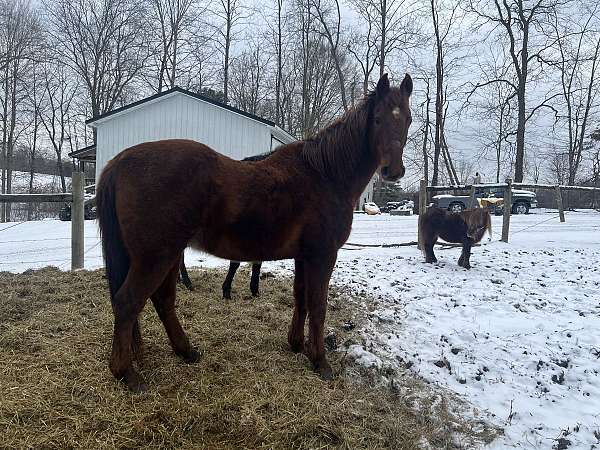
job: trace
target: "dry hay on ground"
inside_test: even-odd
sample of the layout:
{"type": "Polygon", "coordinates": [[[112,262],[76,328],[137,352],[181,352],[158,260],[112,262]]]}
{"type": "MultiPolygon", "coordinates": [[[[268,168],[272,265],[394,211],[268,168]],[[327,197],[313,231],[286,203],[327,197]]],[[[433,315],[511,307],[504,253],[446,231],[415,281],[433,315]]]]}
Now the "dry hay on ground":
{"type": "MultiPolygon", "coordinates": [[[[451,446],[449,429],[437,419],[418,414],[387,389],[366,387],[341,374],[333,383],[325,383],[312,373],[307,359],[288,350],[286,339],[292,304],[291,279],[285,278],[269,279],[261,284],[262,296],[254,301],[247,296],[247,273],[241,272],[234,288],[234,301],[221,301],[222,271],[191,271],[196,292],[179,289],[179,316],[192,341],[204,351],[201,363],[187,366],[172,353],[162,327],[150,303],[145,309],[141,323],[146,346],[142,370],[150,386],[150,394],[133,395],[113,379],[107,367],[112,329],[112,314],[102,271],[69,273],[50,268],[19,275],[0,273],[0,447],[5,448],[320,448],[416,448],[418,443],[428,441],[435,449],[451,446]]],[[[352,316],[348,309],[331,307],[327,324],[340,330],[342,322],[352,316]]],[[[331,361],[336,370],[343,366],[343,354],[332,352],[331,361]]],[[[338,338],[348,338],[341,330],[338,338]]]]}

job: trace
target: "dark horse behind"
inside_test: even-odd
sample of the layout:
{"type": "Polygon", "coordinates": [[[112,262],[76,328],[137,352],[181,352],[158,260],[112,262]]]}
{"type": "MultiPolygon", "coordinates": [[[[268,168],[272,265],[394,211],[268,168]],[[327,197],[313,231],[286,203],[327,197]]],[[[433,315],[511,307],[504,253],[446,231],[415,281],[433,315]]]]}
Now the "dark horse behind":
{"type": "Polygon", "coordinates": [[[351,229],[354,205],[378,167],[384,180],[395,181],[404,175],[403,152],[411,119],[409,100],[413,85],[407,74],[400,86],[392,88],[385,74],[373,92],[360,104],[310,139],[283,146],[265,160],[250,164],[230,159],[197,142],[182,140],[172,140],[144,143],[125,150],[111,160],[103,170],[97,188],[97,206],[110,293],[115,319],[110,368],[115,377],[124,381],[134,391],[147,390],[146,382],[133,365],[133,359],[140,361],[142,342],[138,318],[149,297],[164,326],[174,352],[190,364],[199,360],[200,354],[190,343],[175,313],[176,285],[183,251],[189,245],[222,258],[236,261],[295,260],[294,296],[295,306],[287,340],[293,352],[305,352],[319,376],[330,380],[334,374],[325,356],[324,329],[329,283],[339,249],[347,239],[351,229]],[[307,314],[309,318],[307,343],[304,332],[307,314]]]}
{"type": "MultiPolygon", "coordinates": [[[[223,298],[226,299],[231,299],[231,286],[236,273],[240,266],[240,261],[230,261],[228,272],[222,286],[223,298]]],[[[259,283],[260,271],[262,263],[260,262],[252,262],[252,268],[250,286],[251,293],[255,297],[259,295],[259,283]]],[[[192,291],[194,290],[193,284],[190,279],[185,264],[183,255],[181,260],[180,275],[181,280],[188,289],[192,291]]],[[[241,160],[248,162],[262,161],[272,154],[273,151],[264,153],[247,157],[241,160]]]]}
{"type": "Polygon", "coordinates": [[[480,242],[486,232],[491,236],[492,230],[490,213],[488,209],[478,208],[455,213],[439,208],[429,208],[419,219],[419,228],[420,238],[427,263],[438,262],[432,249],[440,236],[446,242],[462,244],[462,250],[458,265],[467,269],[471,268],[470,261],[471,249],[474,244],[480,242]]]}

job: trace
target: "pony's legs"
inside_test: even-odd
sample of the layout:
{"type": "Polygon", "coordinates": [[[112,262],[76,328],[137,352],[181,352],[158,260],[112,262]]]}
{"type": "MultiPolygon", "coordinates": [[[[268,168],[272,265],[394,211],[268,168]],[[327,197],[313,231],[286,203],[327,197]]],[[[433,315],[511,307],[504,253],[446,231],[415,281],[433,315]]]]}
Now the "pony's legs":
{"type": "Polygon", "coordinates": [[[240,263],[235,261],[230,261],[229,269],[222,287],[223,294],[223,298],[230,300],[231,298],[231,288],[232,282],[237,271],[240,266],[240,263]]]}
{"type": "Polygon", "coordinates": [[[433,263],[437,262],[437,259],[434,253],[434,246],[437,241],[437,236],[427,236],[424,240],[423,247],[424,245],[425,254],[427,263],[433,263]]]}
{"type": "Polygon", "coordinates": [[[472,243],[470,240],[464,240],[461,255],[458,262],[458,265],[465,268],[466,269],[470,269],[471,267],[470,262],[470,258],[472,243]]]}
{"type": "Polygon", "coordinates": [[[325,356],[324,335],[324,326],[327,304],[328,286],[336,259],[336,253],[321,258],[305,262],[305,268],[306,298],[309,316],[309,335],[307,345],[305,352],[312,363],[314,369],[320,376],[323,380],[331,380],[333,377],[332,369],[325,356]]]}
{"type": "Polygon", "coordinates": [[[172,268],[158,289],[152,294],[151,299],[158,315],[163,324],[170,341],[173,351],[185,361],[189,363],[193,363],[198,361],[200,357],[199,352],[191,346],[187,336],[183,330],[175,312],[176,286],[180,266],[179,261],[172,268]]]}
{"type": "Polygon", "coordinates": [[[259,294],[259,279],[261,267],[262,262],[254,262],[252,265],[252,272],[251,276],[250,289],[253,296],[258,296],[259,294]]]}
{"type": "Polygon", "coordinates": [[[294,293],[295,305],[291,325],[288,334],[288,342],[293,352],[297,353],[302,351],[304,347],[304,328],[307,311],[306,304],[306,299],[304,279],[305,277],[303,261],[296,259],[295,264],[294,293]]]}
{"type": "Polygon", "coordinates": [[[189,277],[186,266],[185,265],[183,255],[182,255],[180,267],[180,272],[181,280],[188,290],[193,291],[194,289],[193,285],[189,277]]]}

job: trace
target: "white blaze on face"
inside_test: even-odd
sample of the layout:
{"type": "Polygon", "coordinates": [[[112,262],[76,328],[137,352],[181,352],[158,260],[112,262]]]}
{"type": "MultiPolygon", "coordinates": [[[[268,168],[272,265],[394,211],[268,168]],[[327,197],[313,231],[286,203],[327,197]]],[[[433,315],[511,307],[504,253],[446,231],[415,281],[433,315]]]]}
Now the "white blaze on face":
{"type": "Polygon", "coordinates": [[[392,113],[395,119],[399,119],[401,114],[400,109],[399,107],[395,107],[392,111],[392,113]]]}

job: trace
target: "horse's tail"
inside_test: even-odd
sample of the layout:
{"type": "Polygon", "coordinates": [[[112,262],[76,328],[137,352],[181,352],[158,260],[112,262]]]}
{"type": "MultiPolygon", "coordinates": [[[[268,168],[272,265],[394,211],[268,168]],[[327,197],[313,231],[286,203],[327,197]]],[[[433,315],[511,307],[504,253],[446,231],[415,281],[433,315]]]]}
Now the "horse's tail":
{"type": "Polygon", "coordinates": [[[124,282],[129,270],[130,261],[129,256],[123,242],[115,202],[115,191],[116,177],[115,169],[109,164],[102,173],[97,188],[96,200],[97,202],[97,213],[102,241],[102,245],[105,262],[106,275],[108,280],[111,301],[113,301],[117,292],[124,282]]]}

